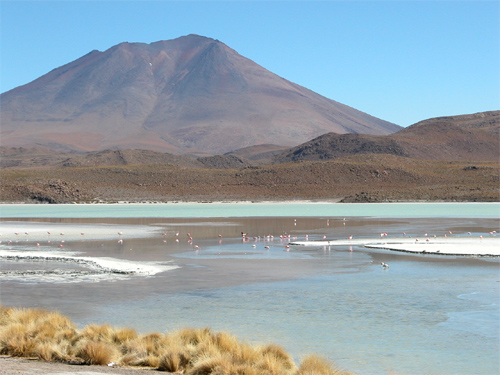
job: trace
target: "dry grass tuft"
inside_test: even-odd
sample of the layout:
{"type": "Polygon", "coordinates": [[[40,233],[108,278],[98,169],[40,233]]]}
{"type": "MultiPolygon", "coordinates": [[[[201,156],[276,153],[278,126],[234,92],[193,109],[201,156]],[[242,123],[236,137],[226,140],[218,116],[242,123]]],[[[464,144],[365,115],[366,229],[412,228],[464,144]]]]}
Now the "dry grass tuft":
{"type": "Polygon", "coordinates": [[[274,360],[281,365],[284,369],[289,370],[295,370],[296,366],[291,356],[280,346],[273,344],[271,344],[264,347],[262,351],[263,355],[266,357],[274,360]]]}
{"type": "Polygon", "coordinates": [[[117,329],[106,324],[102,325],[92,324],[78,330],[70,320],[58,313],[37,309],[24,309],[6,308],[0,305],[0,354],[23,357],[32,357],[50,361],[73,361],[96,365],[105,365],[113,362],[127,366],[151,367],[161,371],[191,375],[354,375],[337,369],[334,365],[321,357],[314,355],[306,357],[298,369],[290,355],[281,347],[277,345],[254,346],[238,341],[236,337],[224,332],[214,333],[209,328],[199,329],[187,328],[168,334],[152,333],[138,336],[134,329],[126,328],[117,329]]]}
{"type": "Polygon", "coordinates": [[[137,338],[137,333],[135,329],[127,328],[123,328],[121,329],[115,330],[112,334],[112,341],[118,344],[122,344],[128,341],[135,340],[133,339],[137,338]]]}
{"type": "Polygon", "coordinates": [[[106,324],[102,325],[92,324],[85,327],[81,332],[80,337],[89,340],[95,341],[99,341],[112,342],[113,329],[110,325],[106,324]]]}
{"type": "Polygon", "coordinates": [[[320,356],[313,354],[303,359],[299,368],[297,375],[354,375],[353,373],[344,371],[336,368],[334,364],[328,360],[320,356]]]}
{"type": "Polygon", "coordinates": [[[117,361],[120,357],[120,353],[116,347],[111,344],[106,342],[92,341],[88,341],[81,344],[80,348],[76,351],[76,355],[84,360],[86,364],[93,365],[105,365],[117,361]]]}
{"type": "Polygon", "coordinates": [[[189,363],[189,357],[185,353],[179,352],[172,352],[164,355],[160,358],[158,368],[159,371],[175,372],[179,372],[184,371],[189,363]]]}

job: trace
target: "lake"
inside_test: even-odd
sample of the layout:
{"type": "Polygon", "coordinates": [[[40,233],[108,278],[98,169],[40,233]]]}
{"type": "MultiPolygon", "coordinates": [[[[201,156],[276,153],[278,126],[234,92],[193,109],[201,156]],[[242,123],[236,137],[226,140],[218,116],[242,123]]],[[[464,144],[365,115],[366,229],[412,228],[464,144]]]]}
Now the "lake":
{"type": "Polygon", "coordinates": [[[317,202],[249,203],[196,203],[85,205],[0,205],[1,303],[7,306],[45,307],[58,310],[72,318],[79,325],[98,323],[135,327],[141,332],[162,332],[188,326],[226,330],[251,343],[273,342],[283,346],[298,362],[302,356],[315,352],[328,357],[345,369],[362,374],[494,374],[500,371],[500,260],[493,257],[464,257],[399,253],[356,245],[335,247],[315,246],[314,240],[374,237],[386,232],[389,237],[450,236],[475,238],[493,236],[499,231],[500,204],[494,203],[424,203],[346,204],[317,202]],[[287,247],[290,241],[311,240],[311,246],[287,247]],[[121,274],[115,270],[134,269],[137,273],[121,274]],[[40,258],[28,260],[25,254],[34,254],[40,258]],[[388,263],[391,268],[381,269],[380,262],[388,263]],[[81,262],[88,259],[100,265],[81,262]]]}

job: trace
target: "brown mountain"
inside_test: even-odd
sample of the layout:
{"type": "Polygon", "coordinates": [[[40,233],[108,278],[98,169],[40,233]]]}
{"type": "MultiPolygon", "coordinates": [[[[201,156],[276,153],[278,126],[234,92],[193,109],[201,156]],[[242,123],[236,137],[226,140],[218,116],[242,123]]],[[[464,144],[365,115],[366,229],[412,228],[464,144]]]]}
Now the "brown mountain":
{"type": "Polygon", "coordinates": [[[417,123],[396,133],[384,136],[380,136],[361,134],[341,134],[331,133],[325,134],[310,141],[285,151],[274,158],[274,163],[280,163],[298,161],[307,161],[328,160],[358,154],[388,154],[420,159],[437,160],[500,161],[500,153],[499,131],[500,127],[500,111],[490,111],[475,114],[434,118],[417,123]]]}
{"type": "Polygon", "coordinates": [[[275,75],[216,40],[195,35],[189,35],[177,39],[152,43],[122,43],[102,52],[96,50],[70,63],[60,67],[27,84],[1,94],[1,137],[3,146],[25,147],[42,146],[68,151],[93,151],[109,149],[143,149],[174,153],[201,152],[216,154],[260,144],[296,145],[328,132],[345,133],[387,134],[397,131],[400,127],[324,97],[275,75]]]}

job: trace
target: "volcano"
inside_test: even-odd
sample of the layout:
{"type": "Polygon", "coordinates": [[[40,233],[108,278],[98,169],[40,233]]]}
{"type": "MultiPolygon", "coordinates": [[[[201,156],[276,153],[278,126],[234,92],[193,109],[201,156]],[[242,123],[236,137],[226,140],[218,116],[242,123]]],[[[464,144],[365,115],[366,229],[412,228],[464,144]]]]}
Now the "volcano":
{"type": "Polygon", "coordinates": [[[21,147],[46,147],[59,151],[95,151],[111,149],[143,149],[177,154],[190,153],[218,154],[255,145],[268,144],[295,146],[328,132],[384,135],[399,131],[400,127],[327,98],[278,76],[239,54],[220,41],[197,35],[188,35],[176,39],[151,43],[121,43],[102,52],[95,50],[72,62],[58,68],[25,85],[13,89],[0,95],[2,146],[21,147]]]}

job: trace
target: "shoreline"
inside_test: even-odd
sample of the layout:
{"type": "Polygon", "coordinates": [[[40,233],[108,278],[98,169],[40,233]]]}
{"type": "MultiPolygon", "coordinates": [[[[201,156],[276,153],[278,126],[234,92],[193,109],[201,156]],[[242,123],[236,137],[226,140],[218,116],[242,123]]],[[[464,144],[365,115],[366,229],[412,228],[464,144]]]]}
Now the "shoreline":
{"type": "Polygon", "coordinates": [[[19,375],[47,374],[56,375],[68,375],[76,373],[81,373],[85,375],[93,374],[94,375],[105,374],[128,375],[138,375],[143,374],[147,371],[154,371],[154,369],[147,367],[117,367],[93,365],[73,365],[61,362],[53,361],[44,361],[36,358],[20,357],[16,357],[5,355],[0,355],[0,375],[10,375],[14,374],[19,375]]]}
{"type": "Polygon", "coordinates": [[[82,206],[111,205],[113,206],[120,205],[164,205],[187,204],[327,204],[338,203],[344,205],[352,204],[359,205],[367,204],[371,205],[382,204],[500,204],[500,200],[490,201],[481,201],[443,200],[395,200],[380,202],[343,202],[344,197],[328,199],[270,199],[236,199],[220,200],[216,199],[190,200],[172,200],[162,201],[158,200],[132,201],[123,200],[119,201],[79,202],[48,203],[19,201],[6,201],[0,202],[0,206],[19,205],[46,206],[67,206],[71,205],[82,206]]]}

